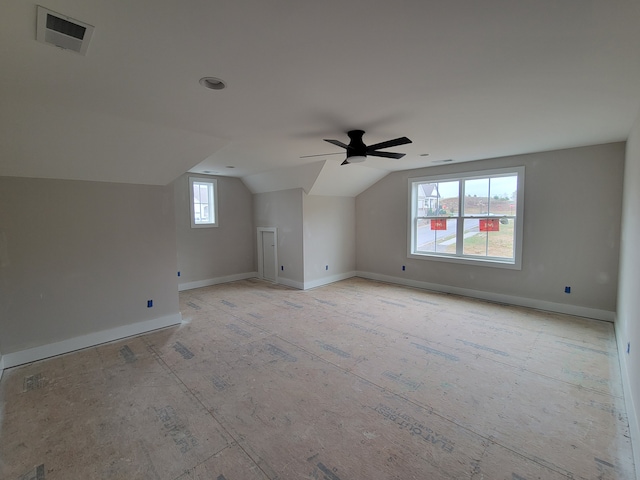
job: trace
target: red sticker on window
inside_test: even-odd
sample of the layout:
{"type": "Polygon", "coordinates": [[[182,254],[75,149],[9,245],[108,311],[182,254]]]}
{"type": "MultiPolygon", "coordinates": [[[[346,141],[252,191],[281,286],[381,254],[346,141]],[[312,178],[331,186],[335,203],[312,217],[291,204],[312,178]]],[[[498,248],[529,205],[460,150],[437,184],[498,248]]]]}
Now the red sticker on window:
{"type": "Polygon", "coordinates": [[[482,231],[499,231],[499,220],[497,219],[482,219],[480,220],[479,221],[479,230],[482,231]]]}
{"type": "Polygon", "coordinates": [[[442,218],[444,219],[431,219],[430,226],[431,224],[431,230],[446,230],[447,228],[446,223],[446,219],[442,218]]]}

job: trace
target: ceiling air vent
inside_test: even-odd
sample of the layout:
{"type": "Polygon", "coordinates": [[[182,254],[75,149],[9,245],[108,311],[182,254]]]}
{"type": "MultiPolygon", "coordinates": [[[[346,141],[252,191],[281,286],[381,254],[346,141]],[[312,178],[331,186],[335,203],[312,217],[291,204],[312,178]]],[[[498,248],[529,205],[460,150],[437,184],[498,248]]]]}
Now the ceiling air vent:
{"type": "Polygon", "coordinates": [[[41,42],[49,44],[85,55],[93,32],[94,27],[66,16],[54,12],[38,5],[37,10],[37,40],[41,42]]]}

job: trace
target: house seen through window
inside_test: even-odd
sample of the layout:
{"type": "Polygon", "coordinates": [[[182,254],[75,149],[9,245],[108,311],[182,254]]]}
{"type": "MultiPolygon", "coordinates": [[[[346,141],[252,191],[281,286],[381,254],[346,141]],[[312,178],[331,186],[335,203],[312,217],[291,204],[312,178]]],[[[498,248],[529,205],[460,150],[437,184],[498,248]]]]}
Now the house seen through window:
{"type": "Polygon", "coordinates": [[[410,193],[409,258],[432,258],[463,263],[482,262],[486,265],[520,269],[522,234],[524,167],[409,179],[410,193]]]}

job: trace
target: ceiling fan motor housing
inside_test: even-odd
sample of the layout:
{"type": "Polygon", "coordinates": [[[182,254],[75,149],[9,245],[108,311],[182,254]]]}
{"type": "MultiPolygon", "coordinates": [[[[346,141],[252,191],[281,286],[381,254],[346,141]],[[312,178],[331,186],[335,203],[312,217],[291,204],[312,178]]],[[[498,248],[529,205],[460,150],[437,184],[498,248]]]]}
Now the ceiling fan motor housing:
{"type": "Polygon", "coordinates": [[[354,156],[361,157],[367,157],[367,148],[364,143],[362,138],[365,132],[362,130],[352,130],[346,133],[351,140],[349,144],[349,148],[347,150],[347,159],[354,156]]]}

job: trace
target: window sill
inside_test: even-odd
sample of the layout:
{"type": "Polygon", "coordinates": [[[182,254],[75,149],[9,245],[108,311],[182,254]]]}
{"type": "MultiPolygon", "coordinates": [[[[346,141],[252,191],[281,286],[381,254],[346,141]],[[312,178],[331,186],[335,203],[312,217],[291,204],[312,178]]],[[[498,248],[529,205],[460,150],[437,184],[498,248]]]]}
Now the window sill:
{"type": "Polygon", "coordinates": [[[192,223],[191,226],[191,228],[213,228],[218,227],[218,225],[217,223],[207,224],[198,224],[192,223]]]}
{"type": "Polygon", "coordinates": [[[491,259],[468,257],[464,257],[450,256],[438,254],[420,253],[421,254],[411,253],[406,256],[409,258],[423,260],[430,260],[442,262],[476,266],[483,267],[498,268],[516,270],[521,270],[521,262],[517,260],[507,260],[491,259]]]}

